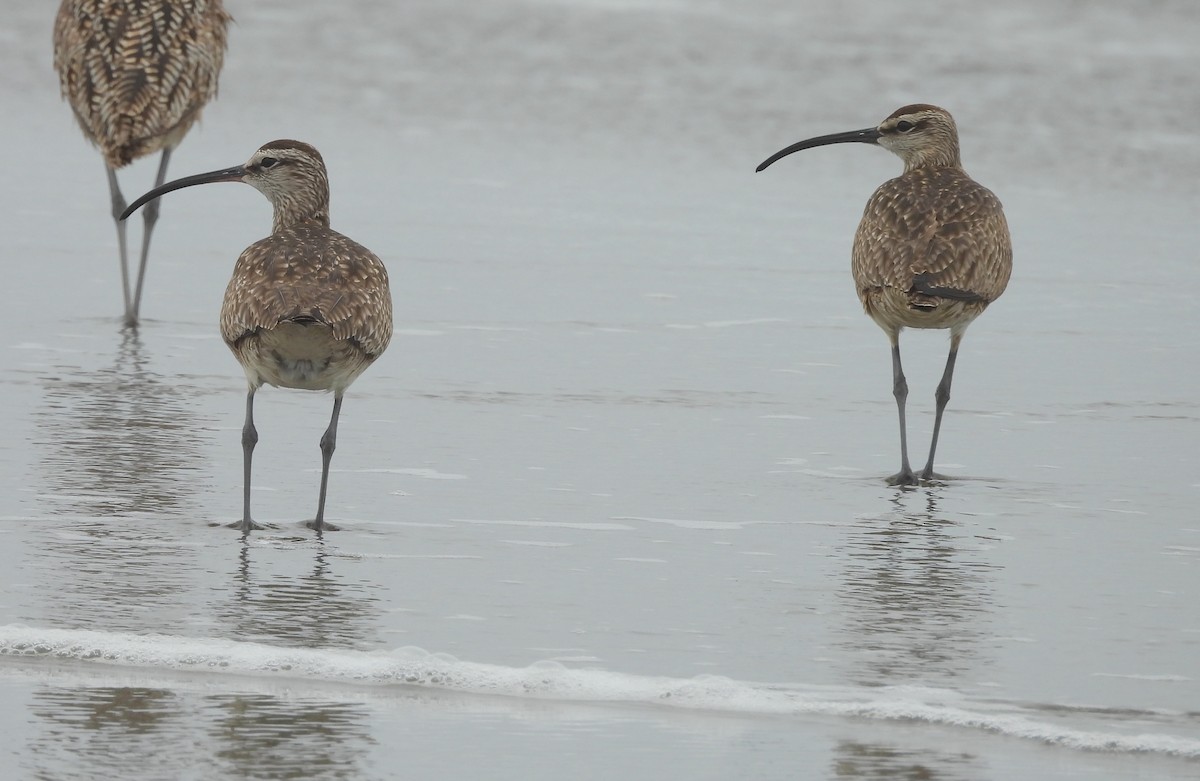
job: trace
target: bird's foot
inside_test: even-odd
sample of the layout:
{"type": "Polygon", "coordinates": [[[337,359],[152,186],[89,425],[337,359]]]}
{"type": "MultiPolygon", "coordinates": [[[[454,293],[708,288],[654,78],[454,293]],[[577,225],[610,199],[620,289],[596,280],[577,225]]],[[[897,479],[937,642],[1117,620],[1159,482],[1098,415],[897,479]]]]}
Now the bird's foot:
{"type": "Polygon", "coordinates": [[[304,526],[317,532],[334,531],[341,531],[340,527],[320,519],[314,519],[305,522],[304,526]]]}
{"type": "Polygon", "coordinates": [[[265,530],[272,527],[257,523],[251,519],[244,519],[223,525],[227,528],[239,529],[246,533],[250,531],[258,531],[265,530]]]}
{"type": "Polygon", "coordinates": [[[935,487],[945,485],[951,478],[928,469],[922,470],[919,474],[912,471],[903,469],[899,472],[885,479],[888,485],[902,488],[911,487],[935,487]]]}

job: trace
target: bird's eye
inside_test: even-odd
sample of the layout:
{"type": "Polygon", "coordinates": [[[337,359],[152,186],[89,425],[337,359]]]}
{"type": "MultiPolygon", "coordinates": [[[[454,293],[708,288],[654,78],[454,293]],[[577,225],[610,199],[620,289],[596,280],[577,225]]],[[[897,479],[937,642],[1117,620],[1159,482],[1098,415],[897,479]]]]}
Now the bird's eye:
{"type": "Polygon", "coordinates": [[[915,127],[914,123],[910,122],[906,120],[902,120],[896,124],[896,128],[899,132],[904,133],[911,131],[915,127]]]}
{"type": "Polygon", "coordinates": [[[271,168],[278,164],[279,161],[275,158],[271,157],[265,157],[261,159],[259,164],[262,168],[267,169],[271,168]]]}

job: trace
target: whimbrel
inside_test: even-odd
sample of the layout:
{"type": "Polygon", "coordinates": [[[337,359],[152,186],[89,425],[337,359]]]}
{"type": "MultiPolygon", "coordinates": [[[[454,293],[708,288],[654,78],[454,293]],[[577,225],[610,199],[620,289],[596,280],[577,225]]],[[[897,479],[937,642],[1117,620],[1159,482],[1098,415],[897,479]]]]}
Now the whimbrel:
{"type": "Polygon", "coordinates": [[[993,193],[970,178],[962,168],[956,125],[948,112],[933,105],[915,104],[899,108],[876,127],[811,138],[786,147],[758,165],[758,172],[791,153],[818,146],[852,142],[876,144],[895,153],[904,161],[904,174],[881,185],[868,201],[852,247],[852,274],[865,312],[886,332],[892,345],[893,389],[899,412],[901,469],[887,481],[894,485],[913,485],[919,482],[908,461],[905,408],[908,389],[900,359],[899,336],[904,327],[950,330],[950,348],[944,372],[935,392],[936,412],[928,459],[919,480],[935,480],[934,459],[944,410],[948,401],[958,348],[968,325],[1005,291],[1012,269],[1011,240],[1001,204],[993,193]]]}
{"type": "Polygon", "coordinates": [[[269,199],[274,208],[273,233],[244,250],[237,261],[223,300],[220,322],[221,335],[241,365],[249,382],[242,439],[244,459],[243,533],[261,527],[251,519],[250,502],[252,454],[259,437],[252,418],[255,393],[264,383],[283,388],[330,391],[334,394],[332,418],[320,442],[322,469],[317,513],[309,528],[322,530],[330,464],[335,445],[343,393],[388,346],[392,333],[392,303],[385,266],[374,253],[330,228],[328,179],[323,159],[315,148],[297,140],[277,140],[261,146],[245,164],[171,181],[142,195],[121,216],[122,220],[142,205],[176,189],[213,182],[239,181],[252,185],[269,199]]]}
{"type": "Polygon", "coordinates": [[[155,186],[163,184],[171,153],[200,116],[202,108],[216,95],[230,17],[223,9],[221,0],[63,0],[54,27],[54,61],[63,93],[86,137],[101,150],[105,161],[113,214],[117,229],[126,325],[137,325],[151,235],[160,211],[157,201],[146,208],[140,258],[135,287],[131,296],[124,222],[117,218],[127,208],[115,172],[140,157],[162,151],[155,186]]]}

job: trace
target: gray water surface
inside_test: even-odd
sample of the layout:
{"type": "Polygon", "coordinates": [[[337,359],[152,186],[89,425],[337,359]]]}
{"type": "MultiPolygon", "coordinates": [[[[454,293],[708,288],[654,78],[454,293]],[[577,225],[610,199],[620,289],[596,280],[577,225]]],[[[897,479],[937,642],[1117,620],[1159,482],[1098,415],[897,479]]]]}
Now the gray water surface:
{"type": "MultiPolygon", "coordinates": [[[[240,517],[243,376],[215,328],[222,294],[237,253],[269,230],[269,205],[248,186],[189,188],[164,199],[138,332],[122,331],[115,241],[100,158],[78,134],[49,64],[52,8],[6,2],[2,52],[9,186],[0,190],[6,247],[8,333],[0,377],[0,572],[0,753],[8,778],[686,778],[1189,779],[1200,769],[1200,492],[1196,227],[1200,157],[1188,131],[1197,124],[1200,11],[1181,1],[1132,12],[1117,4],[835,3],[506,0],[487,4],[238,2],[220,98],[172,158],[172,177],[238,164],[269,139],[293,136],[318,146],[331,170],[334,226],[380,254],[391,273],[397,325],[390,349],[346,394],[328,509],[341,531],[318,538],[301,524],[314,513],[328,396],[265,388],[256,407],[255,518],[274,527],[246,538],[221,526],[240,517]],[[901,168],[886,152],[854,146],[809,151],[754,175],[764,157],[799,138],[867,126],[914,100],[944,105],[958,118],[967,169],[1003,199],[1017,250],[1012,285],[965,337],[938,455],[947,485],[901,492],[883,484],[899,461],[887,339],[862,313],[849,280],[849,240],[871,189],[901,168]]],[[[904,334],[913,459],[922,462],[947,343],[944,331],[904,334]]],[[[121,172],[130,199],[151,185],[154,161],[121,172]]]]}

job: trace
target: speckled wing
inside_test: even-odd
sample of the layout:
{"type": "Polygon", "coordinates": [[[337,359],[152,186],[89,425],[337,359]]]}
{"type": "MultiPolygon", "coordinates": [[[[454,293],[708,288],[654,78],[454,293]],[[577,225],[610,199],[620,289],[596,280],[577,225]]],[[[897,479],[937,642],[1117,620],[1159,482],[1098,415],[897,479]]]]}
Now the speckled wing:
{"type": "Polygon", "coordinates": [[[282,230],[248,247],[239,258],[225,295],[221,316],[221,337],[232,347],[245,337],[264,329],[272,329],[284,321],[313,321],[330,325],[335,339],[347,341],[359,348],[370,361],[385,351],[392,334],[392,304],[387,273],[382,261],[366,248],[340,234],[320,226],[301,226],[282,230]]]}
{"type": "Polygon", "coordinates": [[[198,117],[203,106],[216,95],[230,18],[218,0],[64,0],[57,15],[54,33],[54,64],[59,74],[64,97],[68,100],[86,136],[101,148],[110,166],[120,167],[141,156],[178,143],[198,117]]]}
{"type": "Polygon", "coordinates": [[[957,169],[918,169],[883,184],[869,200],[855,238],[852,257],[852,271],[861,298],[866,290],[888,287],[913,294],[989,303],[999,297],[1006,287],[1011,271],[1012,249],[1008,228],[1000,202],[993,193],[957,169]]]}

